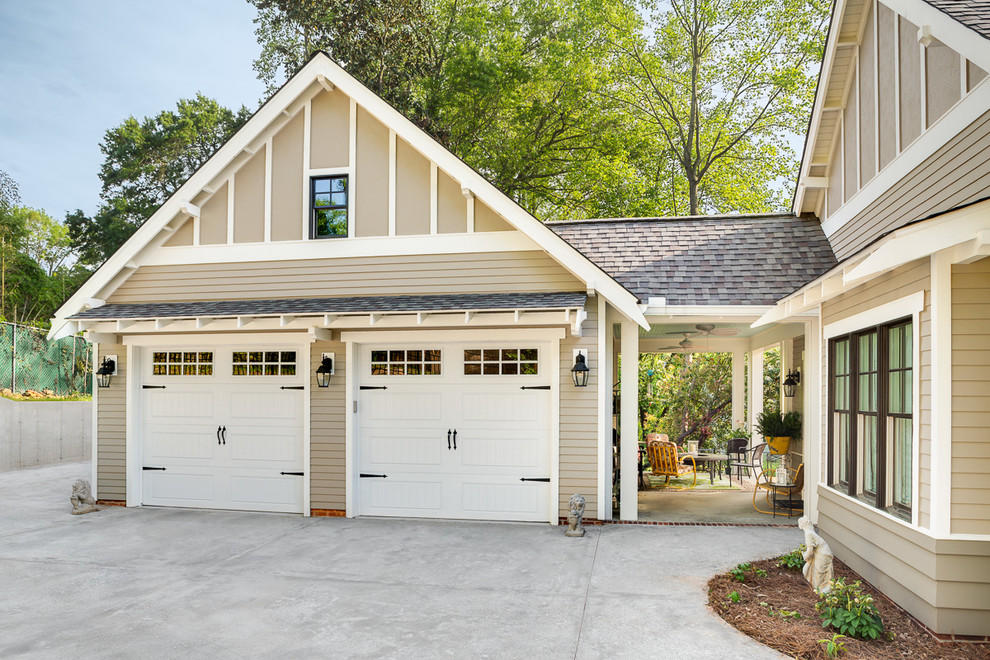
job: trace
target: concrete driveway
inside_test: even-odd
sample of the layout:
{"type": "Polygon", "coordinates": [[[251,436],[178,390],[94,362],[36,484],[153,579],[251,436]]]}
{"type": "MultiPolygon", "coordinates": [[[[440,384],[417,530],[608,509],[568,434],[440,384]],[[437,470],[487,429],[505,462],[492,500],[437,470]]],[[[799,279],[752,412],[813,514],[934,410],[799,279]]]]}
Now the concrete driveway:
{"type": "Polygon", "coordinates": [[[622,526],[592,527],[582,540],[563,537],[563,529],[542,525],[363,519],[317,519],[283,515],[145,508],[112,508],[82,516],[69,516],[71,482],[90,473],[86,462],[0,474],[0,657],[359,657],[642,658],[675,653],[689,658],[773,658],[781,656],[732,629],[707,610],[705,583],[710,576],[743,561],[774,556],[798,546],[801,532],[787,528],[622,526]]]}

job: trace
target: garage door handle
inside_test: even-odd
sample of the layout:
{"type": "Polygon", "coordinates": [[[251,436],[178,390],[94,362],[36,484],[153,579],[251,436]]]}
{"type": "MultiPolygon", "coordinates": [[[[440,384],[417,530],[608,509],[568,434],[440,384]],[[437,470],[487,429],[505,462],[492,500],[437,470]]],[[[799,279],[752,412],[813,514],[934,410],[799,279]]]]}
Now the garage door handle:
{"type": "Polygon", "coordinates": [[[226,428],[227,427],[223,426],[221,433],[222,440],[224,446],[226,443],[226,428]]]}
{"type": "Polygon", "coordinates": [[[218,427],[216,433],[218,442],[218,446],[221,445],[221,440],[220,436],[221,430],[221,426],[218,425],[218,427]]]}
{"type": "Polygon", "coordinates": [[[453,432],[453,448],[456,452],[457,448],[456,440],[457,436],[457,432],[456,428],[453,432]]]}
{"type": "Polygon", "coordinates": [[[452,432],[449,428],[448,431],[448,450],[452,449],[451,448],[451,436],[452,432]]]}

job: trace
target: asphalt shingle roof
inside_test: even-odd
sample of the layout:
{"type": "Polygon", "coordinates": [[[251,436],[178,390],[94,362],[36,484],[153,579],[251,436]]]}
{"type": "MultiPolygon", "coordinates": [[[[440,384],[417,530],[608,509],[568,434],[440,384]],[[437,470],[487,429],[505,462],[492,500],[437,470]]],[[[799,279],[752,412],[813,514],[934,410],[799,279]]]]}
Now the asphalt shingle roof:
{"type": "Polygon", "coordinates": [[[817,220],[784,214],[772,215],[740,215],[674,218],[597,220],[547,223],[550,228],[646,303],[650,297],[664,297],[669,305],[770,305],[835,266],[836,258],[817,220]]]}
{"type": "Polygon", "coordinates": [[[139,318],[143,319],[236,316],[410,312],[583,308],[587,298],[586,292],[524,293],[491,293],[378,297],[351,297],[245,300],[133,304],[109,304],[81,312],[69,318],[86,320],[139,318]]]}
{"type": "Polygon", "coordinates": [[[924,0],[929,4],[951,17],[960,23],[976,32],[985,38],[990,39],[990,3],[986,0],[924,0]]]}

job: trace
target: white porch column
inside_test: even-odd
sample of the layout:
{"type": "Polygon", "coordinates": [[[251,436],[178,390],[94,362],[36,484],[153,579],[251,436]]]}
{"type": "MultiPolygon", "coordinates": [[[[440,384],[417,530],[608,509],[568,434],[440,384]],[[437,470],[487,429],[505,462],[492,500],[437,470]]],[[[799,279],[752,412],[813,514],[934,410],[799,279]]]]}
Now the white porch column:
{"type": "Polygon", "coordinates": [[[621,401],[620,420],[620,497],[620,519],[634,521],[638,516],[638,392],[639,350],[639,326],[633,321],[623,321],[621,325],[621,338],[620,397],[621,401]]]}
{"type": "Polygon", "coordinates": [[[741,350],[732,351],[732,385],[731,394],[732,398],[731,411],[732,427],[735,428],[746,424],[745,413],[745,378],[746,352],[741,350]]]}
{"type": "Polygon", "coordinates": [[[824,467],[827,454],[823,440],[823,427],[825,420],[825,412],[822,405],[822,367],[824,363],[820,305],[818,311],[818,318],[805,322],[805,358],[803,368],[801,388],[803,388],[802,435],[806,477],[804,498],[806,515],[810,516],[813,523],[818,525],[818,484],[824,484],[826,480],[824,467]]]}
{"type": "Polygon", "coordinates": [[[763,389],[764,367],[764,349],[752,350],[749,377],[749,411],[748,418],[749,429],[753,433],[754,445],[763,440],[762,436],[758,435],[755,429],[757,417],[763,410],[763,389]]]}
{"type": "MultiPolygon", "coordinates": [[[[932,531],[936,538],[948,536],[951,532],[951,486],[952,382],[951,351],[952,332],[951,311],[951,251],[943,250],[931,256],[931,466],[930,518],[932,531]]],[[[920,507],[920,493],[913,494],[913,509],[920,507]]],[[[913,331],[920,335],[921,330],[919,326],[913,331]]],[[[914,397],[920,397],[922,392],[915,392],[914,397]]],[[[922,365],[916,365],[914,369],[920,369],[922,365]]],[[[916,450],[914,460],[919,458],[916,450]]],[[[920,444],[920,437],[915,441],[920,444]]]]}

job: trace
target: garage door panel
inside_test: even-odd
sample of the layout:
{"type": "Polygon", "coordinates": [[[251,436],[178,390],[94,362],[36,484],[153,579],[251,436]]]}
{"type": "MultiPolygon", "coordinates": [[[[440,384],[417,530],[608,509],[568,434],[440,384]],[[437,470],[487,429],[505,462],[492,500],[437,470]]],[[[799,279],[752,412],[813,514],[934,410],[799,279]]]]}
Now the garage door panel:
{"type": "Polygon", "coordinates": [[[362,502],[366,513],[384,515],[439,515],[443,513],[443,483],[430,475],[418,475],[410,474],[400,478],[362,478],[360,486],[362,502]]]}
{"type": "Polygon", "coordinates": [[[144,417],[146,422],[152,422],[180,417],[187,419],[212,419],[216,414],[215,392],[198,388],[192,391],[177,389],[183,385],[173,385],[172,387],[161,390],[147,392],[144,398],[144,417]]]}
{"type": "Polygon", "coordinates": [[[497,468],[538,468],[543,461],[542,456],[545,451],[541,438],[535,435],[527,437],[510,437],[503,433],[499,434],[490,429],[479,429],[475,431],[466,430],[459,433],[457,456],[462,467],[493,471],[497,468]]]}
{"type": "Polygon", "coordinates": [[[281,464],[288,463],[294,466],[302,466],[301,448],[298,442],[298,433],[293,429],[262,429],[240,426],[227,428],[225,449],[229,454],[232,464],[241,463],[261,462],[281,464]]]}
{"type": "Polygon", "coordinates": [[[161,472],[151,471],[144,473],[144,495],[145,503],[153,503],[177,506],[205,506],[211,504],[216,500],[216,475],[208,473],[184,471],[173,469],[161,472]]]}
{"type": "Polygon", "coordinates": [[[488,391],[477,393],[462,393],[461,398],[461,419],[470,422],[491,422],[501,424],[526,423],[536,422],[540,418],[542,397],[537,393],[509,393],[488,391]]]}
{"type": "Polygon", "coordinates": [[[245,421],[249,420],[265,423],[269,420],[301,420],[304,393],[299,391],[279,391],[275,385],[271,385],[260,391],[234,390],[230,392],[230,417],[245,421]]]}
{"type": "Polygon", "coordinates": [[[413,428],[400,431],[387,429],[369,429],[363,436],[362,449],[362,465],[377,468],[386,468],[398,466],[440,466],[444,461],[444,454],[448,451],[446,443],[446,429],[418,429],[413,428]]]}
{"type": "Polygon", "coordinates": [[[502,519],[516,519],[531,520],[543,517],[545,506],[541,506],[541,502],[546,501],[547,487],[541,484],[528,482],[513,484],[468,480],[461,485],[461,508],[466,512],[502,519]]]}
{"type": "Polygon", "coordinates": [[[265,476],[240,474],[230,476],[230,503],[233,508],[257,510],[290,512],[297,511],[302,498],[302,477],[294,475],[283,475],[265,476]]]}
{"type": "Polygon", "coordinates": [[[204,425],[182,426],[162,429],[145,427],[146,451],[145,462],[167,459],[178,459],[205,460],[212,459],[218,447],[215,430],[212,425],[204,425]]]}
{"type": "Polygon", "coordinates": [[[363,406],[362,422],[366,425],[373,426],[379,423],[401,421],[418,422],[441,421],[443,406],[443,396],[441,392],[399,392],[391,393],[384,391],[372,393],[366,397],[367,405],[363,406]]]}

